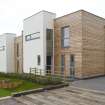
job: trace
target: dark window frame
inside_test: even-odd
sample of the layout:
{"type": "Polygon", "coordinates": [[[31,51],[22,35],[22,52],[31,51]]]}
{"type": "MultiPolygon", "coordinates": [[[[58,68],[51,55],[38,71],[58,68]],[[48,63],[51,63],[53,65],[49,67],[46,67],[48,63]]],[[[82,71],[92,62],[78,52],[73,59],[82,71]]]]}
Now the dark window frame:
{"type": "Polygon", "coordinates": [[[28,41],[38,39],[40,38],[40,36],[33,38],[32,35],[40,33],[41,32],[37,32],[35,33],[29,34],[25,36],[25,41],[28,41]],[[29,36],[29,40],[28,38],[29,36]]]}

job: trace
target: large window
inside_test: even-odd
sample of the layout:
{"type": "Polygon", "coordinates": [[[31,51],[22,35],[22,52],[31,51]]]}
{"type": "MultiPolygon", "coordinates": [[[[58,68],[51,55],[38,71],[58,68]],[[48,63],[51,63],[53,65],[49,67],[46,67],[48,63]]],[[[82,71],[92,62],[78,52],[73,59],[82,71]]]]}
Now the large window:
{"type": "Polygon", "coordinates": [[[41,63],[41,59],[39,54],[37,57],[37,64],[40,65],[41,63]]]}
{"type": "Polygon", "coordinates": [[[39,36],[40,32],[35,32],[37,33],[33,33],[25,36],[25,40],[28,41],[36,39],[39,39],[40,38],[40,34],[39,36]]]}
{"type": "Polygon", "coordinates": [[[47,40],[53,40],[53,29],[47,29],[47,40]]]}
{"type": "Polygon", "coordinates": [[[70,45],[70,35],[69,26],[66,26],[62,28],[61,31],[62,36],[61,37],[61,45],[63,48],[71,46],[70,45]]]}
{"type": "Polygon", "coordinates": [[[61,55],[61,74],[65,74],[64,73],[65,61],[65,56],[63,55],[61,55]]]}

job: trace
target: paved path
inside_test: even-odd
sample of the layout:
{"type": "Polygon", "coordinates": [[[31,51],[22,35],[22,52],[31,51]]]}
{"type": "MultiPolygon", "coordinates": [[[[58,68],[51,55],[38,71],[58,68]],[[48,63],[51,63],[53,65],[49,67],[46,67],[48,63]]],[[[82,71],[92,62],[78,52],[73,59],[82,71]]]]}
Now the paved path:
{"type": "Polygon", "coordinates": [[[72,86],[83,88],[88,89],[97,90],[101,91],[105,91],[105,76],[103,77],[99,77],[91,79],[82,80],[74,81],[72,84],[72,86]]]}
{"type": "Polygon", "coordinates": [[[86,90],[73,87],[69,87],[71,86],[59,89],[53,90],[42,92],[35,94],[31,94],[23,96],[8,100],[6,100],[7,102],[4,101],[4,103],[2,102],[0,102],[0,105],[105,105],[105,93],[99,93],[95,91],[91,91],[93,92],[86,90]]]}
{"type": "Polygon", "coordinates": [[[0,101],[0,105],[26,105],[22,103],[11,98],[9,99],[8,99],[0,101]]]}

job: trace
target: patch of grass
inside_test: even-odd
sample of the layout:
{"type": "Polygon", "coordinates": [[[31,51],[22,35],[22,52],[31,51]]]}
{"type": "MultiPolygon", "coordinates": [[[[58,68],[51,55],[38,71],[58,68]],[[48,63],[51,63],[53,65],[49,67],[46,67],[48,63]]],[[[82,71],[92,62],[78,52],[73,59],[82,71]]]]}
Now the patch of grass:
{"type": "Polygon", "coordinates": [[[3,97],[11,95],[11,91],[10,91],[6,89],[1,89],[0,87],[0,97],[3,97]]]}
{"type": "Polygon", "coordinates": [[[16,88],[11,90],[13,92],[18,92],[26,90],[39,88],[43,87],[44,86],[39,84],[26,81],[23,81],[23,84],[16,88]]]}
{"type": "MultiPolygon", "coordinates": [[[[44,86],[37,83],[35,83],[28,81],[23,80],[19,79],[21,80],[17,79],[9,79],[13,82],[17,82],[22,81],[23,83],[19,86],[15,88],[11,89],[6,89],[0,88],[0,97],[8,96],[12,94],[10,93],[23,91],[27,90],[39,88],[44,86]]],[[[0,80],[5,80],[10,78],[0,77],[0,80]]]]}
{"type": "Polygon", "coordinates": [[[54,85],[61,84],[62,82],[62,78],[58,76],[51,75],[45,76],[37,76],[33,74],[23,73],[24,74],[9,73],[5,74],[7,73],[0,73],[0,80],[7,80],[8,83],[8,81],[13,82],[15,82],[19,83],[19,82],[21,83],[22,81],[22,84],[19,84],[19,86],[15,88],[9,89],[11,88],[4,89],[0,88],[0,97],[11,95],[11,93],[16,92],[18,92],[32,89],[41,88],[45,86],[51,85],[49,86],[54,85]]]}

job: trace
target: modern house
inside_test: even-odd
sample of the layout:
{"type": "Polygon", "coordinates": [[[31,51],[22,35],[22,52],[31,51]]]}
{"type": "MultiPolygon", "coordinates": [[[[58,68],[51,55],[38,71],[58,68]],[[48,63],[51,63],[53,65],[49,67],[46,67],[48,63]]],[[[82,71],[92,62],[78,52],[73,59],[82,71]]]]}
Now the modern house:
{"type": "Polygon", "coordinates": [[[36,68],[42,72],[42,75],[45,75],[46,71],[46,70],[50,70],[51,73],[59,74],[67,77],[76,78],[88,78],[98,76],[105,75],[105,19],[83,10],[80,10],[73,13],[65,15],[61,17],[56,18],[56,14],[46,11],[41,11],[23,20],[23,32],[22,36],[17,37],[13,34],[11,34],[7,33],[0,36],[0,72],[5,72],[28,73],[30,72],[30,68],[36,68]]]}
{"type": "Polygon", "coordinates": [[[45,70],[49,67],[46,65],[52,65],[53,61],[53,36],[54,32],[53,34],[54,28],[54,21],[56,14],[54,13],[49,12],[45,11],[40,11],[42,12],[39,12],[25,19],[24,18],[23,25],[23,72],[28,73],[30,72],[30,68],[34,68],[37,67],[35,68],[43,70],[42,71],[43,76],[45,74],[45,70]]]}
{"type": "Polygon", "coordinates": [[[54,65],[55,71],[59,71],[63,72],[65,76],[69,76],[79,78],[87,78],[96,76],[105,75],[105,19],[90,13],[83,10],[79,10],[79,11],[57,18],[54,21],[54,25],[55,47],[54,51],[55,51],[54,55],[55,55],[54,65]],[[57,68],[60,64],[61,68],[57,68]]]}
{"type": "Polygon", "coordinates": [[[15,34],[9,33],[5,33],[1,35],[0,36],[0,72],[11,73],[11,72],[14,73],[15,71],[14,72],[15,68],[15,64],[14,61],[15,63],[14,54],[14,41],[16,40],[14,40],[16,36],[15,34]]]}
{"type": "Polygon", "coordinates": [[[23,36],[22,35],[15,38],[15,45],[14,43],[15,49],[14,47],[15,55],[15,72],[18,73],[22,73],[23,71],[23,36]]]}

